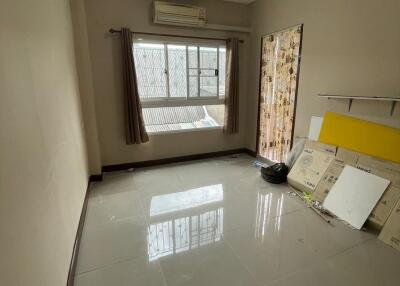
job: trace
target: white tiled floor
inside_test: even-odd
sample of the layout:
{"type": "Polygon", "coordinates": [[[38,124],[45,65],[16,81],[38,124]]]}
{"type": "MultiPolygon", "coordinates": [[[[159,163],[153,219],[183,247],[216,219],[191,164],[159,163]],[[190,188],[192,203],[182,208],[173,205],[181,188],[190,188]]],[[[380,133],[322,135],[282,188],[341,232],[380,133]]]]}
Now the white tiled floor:
{"type": "Polygon", "coordinates": [[[372,234],[351,229],[336,220],[331,227],[303,204],[298,198],[288,195],[289,188],[284,185],[272,185],[262,180],[257,169],[252,166],[252,159],[244,154],[236,158],[229,157],[142,169],[136,171],[107,174],[103,182],[94,184],[91,188],[86,219],[79,253],[76,286],[165,285],[171,286],[190,285],[222,286],[229,285],[323,285],[327,286],[360,285],[397,285],[400,280],[400,253],[383,244],[372,234]]]}

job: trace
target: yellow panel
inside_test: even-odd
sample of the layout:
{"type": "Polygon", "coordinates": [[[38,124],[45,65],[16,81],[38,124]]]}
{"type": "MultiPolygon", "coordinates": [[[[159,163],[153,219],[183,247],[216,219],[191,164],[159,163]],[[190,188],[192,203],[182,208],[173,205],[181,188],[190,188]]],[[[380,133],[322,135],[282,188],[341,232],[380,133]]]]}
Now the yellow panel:
{"type": "Polygon", "coordinates": [[[325,115],[322,127],[320,132],[319,141],[324,143],[331,144],[369,155],[379,158],[400,163],[400,129],[394,128],[379,124],[351,117],[335,113],[327,112],[325,115]]]}

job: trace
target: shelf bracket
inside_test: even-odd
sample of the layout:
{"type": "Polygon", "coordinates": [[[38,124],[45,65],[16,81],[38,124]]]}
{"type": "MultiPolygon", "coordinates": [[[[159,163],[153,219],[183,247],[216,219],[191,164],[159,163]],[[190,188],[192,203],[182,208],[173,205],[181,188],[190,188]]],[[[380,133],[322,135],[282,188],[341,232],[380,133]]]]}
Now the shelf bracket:
{"type": "Polygon", "coordinates": [[[394,112],[397,101],[392,101],[391,110],[390,115],[392,116],[394,112]]]}
{"type": "Polygon", "coordinates": [[[350,112],[353,101],[353,99],[351,98],[349,99],[348,112],[350,112]]]}

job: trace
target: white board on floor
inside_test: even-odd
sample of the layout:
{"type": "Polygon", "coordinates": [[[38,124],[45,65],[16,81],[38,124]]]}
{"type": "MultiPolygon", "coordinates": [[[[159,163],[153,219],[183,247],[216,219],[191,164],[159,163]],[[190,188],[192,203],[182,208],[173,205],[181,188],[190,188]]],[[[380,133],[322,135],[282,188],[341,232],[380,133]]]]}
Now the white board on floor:
{"type": "Polygon", "coordinates": [[[310,122],[309,129],[309,133],[308,138],[311,140],[317,141],[319,140],[319,136],[323,121],[323,117],[312,116],[310,122]]]}
{"type": "Polygon", "coordinates": [[[390,183],[390,181],[350,166],[346,165],[336,182],[328,194],[323,204],[323,207],[341,219],[347,222],[352,226],[358,229],[361,229],[371,212],[390,183]]]}

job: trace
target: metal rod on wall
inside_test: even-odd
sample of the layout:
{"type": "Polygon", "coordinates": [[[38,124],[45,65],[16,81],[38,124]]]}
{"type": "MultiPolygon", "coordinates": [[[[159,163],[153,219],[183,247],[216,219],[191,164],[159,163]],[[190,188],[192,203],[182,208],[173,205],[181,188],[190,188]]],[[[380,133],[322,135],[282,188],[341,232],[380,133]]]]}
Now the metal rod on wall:
{"type": "MultiPolygon", "coordinates": [[[[168,34],[153,33],[145,32],[136,32],[132,31],[133,34],[147,35],[158,36],[170,37],[185,38],[193,39],[208,40],[228,41],[229,41],[229,39],[215,38],[209,37],[205,37],[187,36],[178,35],[168,34]]],[[[117,33],[121,33],[121,30],[112,29],[112,28],[108,31],[112,34],[117,33]]],[[[245,41],[243,40],[239,40],[240,43],[242,43],[245,41]]]]}

